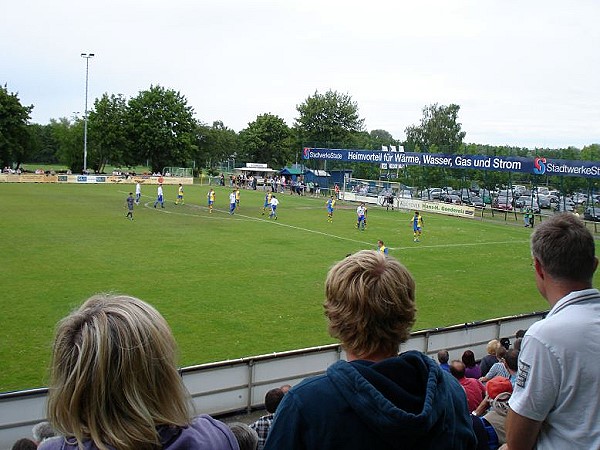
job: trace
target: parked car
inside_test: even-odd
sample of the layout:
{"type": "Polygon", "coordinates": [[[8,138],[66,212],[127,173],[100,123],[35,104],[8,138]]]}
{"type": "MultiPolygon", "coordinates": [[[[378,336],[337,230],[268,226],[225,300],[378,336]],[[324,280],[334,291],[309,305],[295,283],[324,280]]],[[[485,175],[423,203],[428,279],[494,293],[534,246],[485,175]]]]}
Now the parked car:
{"type": "Polygon", "coordinates": [[[576,205],[570,197],[563,197],[558,199],[558,201],[554,207],[555,210],[558,210],[558,208],[563,206],[567,206],[571,209],[564,209],[570,211],[574,211],[576,205]]]}
{"type": "Polygon", "coordinates": [[[461,199],[458,195],[450,194],[445,194],[443,197],[443,201],[446,203],[456,204],[460,204],[462,203],[461,199]]]}
{"type": "Polygon", "coordinates": [[[485,203],[482,198],[478,196],[472,195],[471,197],[463,198],[462,200],[464,204],[476,207],[483,208],[485,207],[485,203]]]}
{"type": "Polygon", "coordinates": [[[549,200],[552,204],[558,204],[560,199],[559,196],[557,196],[553,194],[550,194],[547,196],[549,200]]]}
{"type": "Polygon", "coordinates": [[[555,206],[554,207],[554,211],[559,212],[574,212],[574,206],[567,203],[560,203],[555,206]]]}
{"type": "Polygon", "coordinates": [[[600,222],[600,208],[590,207],[589,207],[585,209],[584,214],[584,219],[587,220],[596,222],[600,222]]]}
{"type": "Polygon", "coordinates": [[[439,199],[442,194],[442,189],[440,188],[430,188],[421,192],[420,197],[423,200],[430,200],[439,199]]]}
{"type": "Polygon", "coordinates": [[[514,206],[515,208],[519,208],[521,209],[525,207],[525,203],[527,202],[531,203],[531,197],[520,196],[514,200],[514,206]]]}
{"type": "Polygon", "coordinates": [[[551,208],[551,203],[549,197],[546,195],[538,194],[537,199],[537,204],[541,207],[539,208],[544,208],[548,209],[551,208]]]}
{"type": "Polygon", "coordinates": [[[496,197],[491,205],[495,208],[508,211],[512,211],[513,207],[512,203],[513,199],[509,197],[496,197]]]}
{"type": "Polygon", "coordinates": [[[440,197],[442,193],[443,192],[441,188],[431,188],[427,191],[430,199],[440,199],[440,197]]]}
{"type": "Polygon", "coordinates": [[[490,191],[486,189],[481,189],[479,192],[479,197],[481,197],[486,204],[491,204],[492,202],[492,195],[490,191]]]}
{"type": "Polygon", "coordinates": [[[520,207],[522,211],[528,209],[526,208],[530,208],[533,213],[538,214],[541,212],[540,208],[536,201],[531,198],[532,197],[524,198],[523,197],[518,200],[520,200],[520,204],[519,209],[520,207]]]}
{"type": "Polygon", "coordinates": [[[583,204],[587,202],[587,197],[585,194],[581,193],[576,193],[572,196],[572,200],[577,204],[583,204]]]}

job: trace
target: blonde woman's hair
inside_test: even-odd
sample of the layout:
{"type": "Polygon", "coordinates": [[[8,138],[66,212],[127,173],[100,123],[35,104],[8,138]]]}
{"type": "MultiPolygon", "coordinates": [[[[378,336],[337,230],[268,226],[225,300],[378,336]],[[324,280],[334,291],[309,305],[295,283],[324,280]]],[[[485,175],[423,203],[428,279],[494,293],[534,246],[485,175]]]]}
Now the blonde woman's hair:
{"type": "Polygon", "coordinates": [[[499,340],[495,339],[491,340],[490,340],[487,345],[486,348],[487,353],[491,355],[496,355],[496,351],[500,345],[500,344],[499,340]]]}
{"type": "Polygon", "coordinates": [[[339,339],[346,350],[350,351],[359,358],[378,353],[397,354],[400,344],[406,340],[415,321],[416,310],[415,301],[415,282],[407,268],[395,259],[376,251],[364,250],[351,255],[336,264],[328,273],[325,289],[326,299],[324,306],[326,315],[329,321],[329,332],[331,336],[339,339]]]}
{"type": "Polygon", "coordinates": [[[84,440],[92,440],[99,449],[106,450],[108,445],[121,449],[146,449],[162,447],[156,427],[162,425],[181,427],[188,425],[191,417],[189,397],[176,367],[176,344],[168,324],[156,309],[141,300],[130,296],[101,294],[91,297],[81,307],[59,322],[54,343],[48,403],[48,416],[56,429],[68,438],[75,438],[80,449],[84,440]]]}

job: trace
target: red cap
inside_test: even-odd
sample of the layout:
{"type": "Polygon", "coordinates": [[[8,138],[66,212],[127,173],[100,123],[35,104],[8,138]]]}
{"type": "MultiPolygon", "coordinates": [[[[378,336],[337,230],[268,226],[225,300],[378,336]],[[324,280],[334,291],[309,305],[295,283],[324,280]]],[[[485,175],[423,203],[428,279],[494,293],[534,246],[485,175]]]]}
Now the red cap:
{"type": "Polygon", "coordinates": [[[486,384],[486,388],[488,395],[489,399],[495,399],[498,394],[505,392],[512,393],[513,390],[512,385],[509,379],[501,376],[497,376],[489,380],[486,384]]]}

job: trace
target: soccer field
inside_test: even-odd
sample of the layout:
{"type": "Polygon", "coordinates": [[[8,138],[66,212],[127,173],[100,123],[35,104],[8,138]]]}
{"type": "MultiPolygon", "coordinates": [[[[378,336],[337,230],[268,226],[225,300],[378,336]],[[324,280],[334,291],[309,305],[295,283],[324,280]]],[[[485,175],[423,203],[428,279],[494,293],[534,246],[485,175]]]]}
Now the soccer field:
{"type": "Polygon", "coordinates": [[[378,238],[384,240],[391,253],[411,270],[417,281],[418,319],[414,330],[547,309],[547,304],[536,291],[528,245],[530,230],[520,226],[425,214],[422,242],[413,244],[410,212],[392,211],[370,206],[366,231],[355,229],[355,205],[339,202],[332,223],[328,223],[324,199],[280,194],[277,222],[261,214],[265,191],[241,190],[241,208],[232,217],[228,213],[228,188],[216,187],[215,211],[210,215],[206,207],[207,186],[185,186],[185,205],[175,205],[176,186],[165,186],[166,209],[153,209],[157,186],[142,186],[142,203],[134,209],[134,222],[126,220],[125,198],[135,185],[0,184],[2,295],[2,319],[0,347],[0,391],[45,386],[55,322],[96,292],[114,292],[134,295],[154,305],[170,323],[180,347],[180,362],[182,366],[313,346],[335,342],[327,333],[322,309],[324,280],[329,267],[347,254],[362,249],[375,249],[378,238]]]}

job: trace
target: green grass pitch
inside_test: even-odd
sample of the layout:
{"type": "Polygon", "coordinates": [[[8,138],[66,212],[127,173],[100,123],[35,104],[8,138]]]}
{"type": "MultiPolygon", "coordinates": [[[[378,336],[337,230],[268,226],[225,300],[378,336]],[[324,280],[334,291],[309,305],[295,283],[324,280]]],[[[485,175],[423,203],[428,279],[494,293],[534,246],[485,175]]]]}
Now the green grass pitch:
{"type": "Polygon", "coordinates": [[[46,386],[52,339],[56,322],[94,293],[109,292],[132,294],[153,304],[168,320],[178,341],[182,366],[320,345],[335,342],[328,336],[322,308],[324,280],[329,267],[347,254],[362,249],[375,249],[378,238],[391,248],[390,254],[402,261],[416,277],[418,311],[417,330],[546,309],[547,305],[535,289],[528,244],[529,228],[424,213],[424,231],[421,243],[412,243],[411,212],[392,211],[370,206],[366,231],[355,229],[355,205],[339,202],[332,223],[327,222],[325,199],[281,194],[277,222],[261,215],[265,191],[241,190],[241,208],[232,217],[227,213],[229,188],[216,187],[216,206],[211,215],[206,208],[207,186],[185,186],[185,205],[175,206],[176,186],[165,186],[166,209],[152,208],[157,186],[142,186],[143,202],[135,208],[133,223],[126,219],[125,197],[135,186],[131,185],[1,184],[0,189],[0,249],[2,324],[0,328],[0,391],[46,386]]]}

